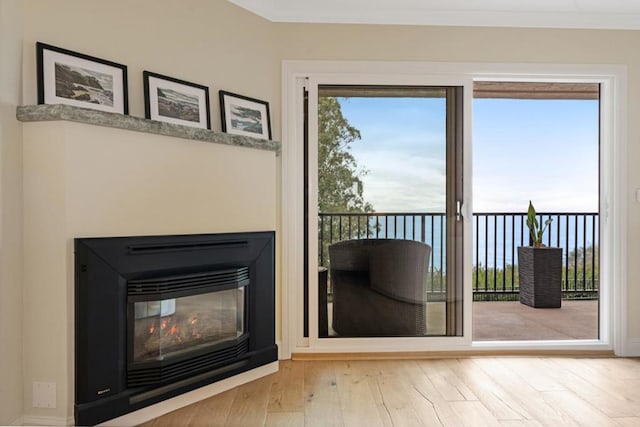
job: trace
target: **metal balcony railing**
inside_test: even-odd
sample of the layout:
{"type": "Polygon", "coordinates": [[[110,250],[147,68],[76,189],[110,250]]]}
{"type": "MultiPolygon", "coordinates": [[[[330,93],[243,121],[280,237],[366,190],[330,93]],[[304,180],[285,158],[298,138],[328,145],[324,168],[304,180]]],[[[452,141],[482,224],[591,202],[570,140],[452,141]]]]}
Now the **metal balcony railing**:
{"type": "MultiPolygon", "coordinates": [[[[440,300],[446,291],[446,222],[444,213],[319,213],[319,266],[329,266],[328,246],[332,243],[348,239],[383,238],[417,240],[430,245],[432,249],[426,285],[429,300],[440,300]]],[[[530,244],[526,223],[526,213],[473,213],[473,252],[472,259],[474,300],[513,300],[518,298],[518,278],[517,247],[530,244]]],[[[562,290],[564,299],[597,299],[599,284],[599,222],[597,213],[578,213],[553,212],[537,214],[541,224],[551,217],[552,221],[544,236],[544,243],[548,246],[563,248],[562,290]]]]}

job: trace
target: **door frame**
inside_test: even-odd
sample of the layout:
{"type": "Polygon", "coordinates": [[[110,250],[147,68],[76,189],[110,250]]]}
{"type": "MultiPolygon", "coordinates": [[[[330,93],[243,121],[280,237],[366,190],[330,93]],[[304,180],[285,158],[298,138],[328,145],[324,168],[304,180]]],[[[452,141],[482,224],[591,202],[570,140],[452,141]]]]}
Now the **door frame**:
{"type": "MultiPolygon", "coordinates": [[[[626,355],[629,351],[626,339],[627,324],[626,239],[626,67],[615,65],[506,64],[460,63],[339,61],[286,61],[282,65],[282,188],[281,232],[280,357],[288,360],[292,353],[381,352],[511,350],[612,350],[618,355],[626,355]],[[369,338],[346,339],[318,338],[317,317],[317,274],[309,274],[309,338],[303,336],[303,302],[304,230],[303,104],[302,91],[305,86],[312,92],[319,84],[346,84],[463,86],[463,118],[464,193],[462,213],[464,217],[463,318],[463,337],[369,338]],[[476,80],[572,82],[601,83],[600,210],[601,218],[600,237],[601,247],[600,340],[498,342],[480,343],[471,341],[472,322],[471,230],[472,204],[472,144],[471,135],[473,84],[476,80]]],[[[317,105],[309,104],[309,141],[317,141],[317,105]]],[[[310,233],[309,260],[317,260],[317,235],[310,233]]],[[[317,229],[317,216],[311,215],[309,230],[317,229]]],[[[312,165],[317,151],[309,149],[309,161],[312,165]]],[[[314,263],[309,263],[309,272],[313,271],[314,263]]],[[[311,190],[316,183],[310,182],[311,190]]]]}

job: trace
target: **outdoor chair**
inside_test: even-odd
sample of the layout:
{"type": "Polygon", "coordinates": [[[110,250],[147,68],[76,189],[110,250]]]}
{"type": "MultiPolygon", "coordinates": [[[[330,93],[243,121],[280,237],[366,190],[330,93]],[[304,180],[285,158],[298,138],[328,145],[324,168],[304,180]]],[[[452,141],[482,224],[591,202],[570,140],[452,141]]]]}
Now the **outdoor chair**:
{"type": "Polygon", "coordinates": [[[428,262],[431,251],[431,246],[416,241],[389,239],[363,239],[340,241],[329,246],[331,282],[333,289],[333,305],[332,328],[339,336],[359,337],[382,336],[418,336],[426,334],[426,305],[425,284],[428,262]]]}

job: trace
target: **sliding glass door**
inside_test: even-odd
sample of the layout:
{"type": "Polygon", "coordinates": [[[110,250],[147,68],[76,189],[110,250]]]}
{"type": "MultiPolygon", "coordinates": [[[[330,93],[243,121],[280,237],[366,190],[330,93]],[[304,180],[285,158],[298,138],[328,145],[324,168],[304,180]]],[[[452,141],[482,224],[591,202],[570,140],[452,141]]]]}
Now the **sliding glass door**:
{"type": "Polygon", "coordinates": [[[305,207],[305,243],[307,252],[305,314],[317,313],[317,330],[309,334],[320,338],[340,338],[462,336],[462,169],[462,87],[345,85],[315,84],[306,92],[305,207]],[[309,298],[309,277],[318,273],[317,297],[309,298]]]}

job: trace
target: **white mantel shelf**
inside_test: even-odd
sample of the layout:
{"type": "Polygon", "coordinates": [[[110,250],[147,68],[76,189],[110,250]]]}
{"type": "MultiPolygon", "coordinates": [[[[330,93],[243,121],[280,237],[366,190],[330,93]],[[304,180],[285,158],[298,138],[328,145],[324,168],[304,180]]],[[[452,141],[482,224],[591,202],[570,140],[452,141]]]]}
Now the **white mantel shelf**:
{"type": "Polygon", "coordinates": [[[55,105],[30,105],[17,107],[16,118],[22,122],[57,121],[69,121],[106,127],[116,128],[193,140],[265,150],[280,153],[281,142],[270,140],[265,140],[192,127],[161,122],[132,116],[106,112],[60,104],[55,105]]]}

